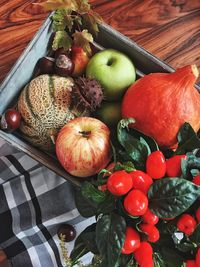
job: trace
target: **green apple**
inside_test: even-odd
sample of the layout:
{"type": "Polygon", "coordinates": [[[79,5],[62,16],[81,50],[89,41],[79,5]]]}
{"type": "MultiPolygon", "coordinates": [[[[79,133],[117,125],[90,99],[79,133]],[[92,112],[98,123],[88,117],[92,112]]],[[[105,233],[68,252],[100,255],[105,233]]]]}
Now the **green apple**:
{"type": "Polygon", "coordinates": [[[136,75],[135,68],[131,60],[124,54],[116,50],[112,49],[106,49],[99,52],[94,55],[90,60],[87,66],[86,71],[86,77],[96,79],[100,83],[104,90],[104,99],[109,101],[118,100],[122,97],[127,88],[135,81],[136,75]]]}
{"type": "Polygon", "coordinates": [[[101,104],[100,109],[99,107],[96,111],[96,115],[98,119],[99,119],[107,125],[110,126],[118,125],[117,124],[121,118],[121,102],[109,102],[103,101],[101,104]]]}

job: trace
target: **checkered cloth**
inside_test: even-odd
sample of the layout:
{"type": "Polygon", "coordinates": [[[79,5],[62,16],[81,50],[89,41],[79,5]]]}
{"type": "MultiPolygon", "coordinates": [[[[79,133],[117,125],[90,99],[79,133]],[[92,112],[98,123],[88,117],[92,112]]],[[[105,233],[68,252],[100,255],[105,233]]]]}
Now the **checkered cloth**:
{"type": "MultiPolygon", "coordinates": [[[[3,249],[10,261],[11,266],[18,267],[60,267],[65,265],[62,261],[62,256],[60,251],[59,240],[56,233],[59,226],[63,223],[68,223],[75,226],[78,234],[89,224],[92,222],[92,219],[84,220],[79,214],[75,206],[73,195],[74,188],[67,182],[63,178],[59,177],[54,173],[29,157],[23,153],[16,150],[0,139],[0,249],[3,249]]],[[[73,242],[71,242],[66,245],[69,252],[72,248],[73,242]]],[[[84,263],[88,262],[90,258],[86,257],[84,263]]]]}

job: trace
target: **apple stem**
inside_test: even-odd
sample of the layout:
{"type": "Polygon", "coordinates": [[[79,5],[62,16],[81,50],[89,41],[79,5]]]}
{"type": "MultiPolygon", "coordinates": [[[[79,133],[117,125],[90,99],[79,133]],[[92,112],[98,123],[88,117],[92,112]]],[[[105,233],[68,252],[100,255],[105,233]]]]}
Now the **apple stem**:
{"type": "Polygon", "coordinates": [[[83,137],[88,138],[89,138],[89,137],[91,133],[91,131],[79,131],[80,135],[81,133],[83,137]]]}

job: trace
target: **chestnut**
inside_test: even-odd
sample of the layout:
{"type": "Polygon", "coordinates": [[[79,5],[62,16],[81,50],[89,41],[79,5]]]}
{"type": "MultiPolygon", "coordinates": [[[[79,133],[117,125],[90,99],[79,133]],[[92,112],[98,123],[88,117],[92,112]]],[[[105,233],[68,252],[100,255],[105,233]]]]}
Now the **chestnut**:
{"type": "Polygon", "coordinates": [[[54,65],[54,63],[55,59],[50,57],[43,57],[39,59],[37,63],[37,67],[39,68],[41,74],[49,74],[53,73],[54,65]]]}
{"type": "Polygon", "coordinates": [[[64,241],[66,242],[69,242],[74,240],[76,236],[76,231],[74,227],[72,225],[68,224],[62,224],[59,228],[57,234],[60,239],[61,239],[61,235],[65,236],[64,237],[64,241]]]}
{"type": "Polygon", "coordinates": [[[69,56],[71,51],[71,49],[67,50],[63,48],[58,48],[55,52],[55,58],[58,58],[59,55],[62,54],[69,56]]]}
{"type": "Polygon", "coordinates": [[[5,113],[1,116],[0,123],[0,127],[3,131],[4,130],[8,132],[11,132],[19,128],[21,120],[21,116],[19,112],[17,110],[13,109],[9,109],[5,111],[5,113]]]}
{"type": "Polygon", "coordinates": [[[57,58],[56,56],[54,67],[54,71],[57,75],[66,77],[70,75],[70,73],[71,75],[74,69],[74,64],[70,58],[65,54],[60,54],[57,58]]]}

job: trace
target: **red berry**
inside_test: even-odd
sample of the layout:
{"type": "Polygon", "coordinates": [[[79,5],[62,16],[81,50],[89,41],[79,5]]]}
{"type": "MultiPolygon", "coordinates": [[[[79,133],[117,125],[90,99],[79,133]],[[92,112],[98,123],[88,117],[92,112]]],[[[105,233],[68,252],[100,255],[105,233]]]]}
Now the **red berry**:
{"type": "Polygon", "coordinates": [[[154,225],[148,224],[140,224],[139,229],[140,227],[140,230],[148,235],[148,240],[146,240],[153,243],[158,241],[160,237],[160,234],[158,230],[154,225]]]}
{"type": "Polygon", "coordinates": [[[193,232],[197,224],[196,220],[190,215],[188,214],[182,214],[177,223],[177,227],[179,230],[187,235],[191,235],[193,232]]]}
{"type": "Polygon", "coordinates": [[[135,216],[140,216],[146,213],[148,206],[148,199],[146,195],[141,191],[136,189],[135,189],[131,191],[130,191],[126,197],[125,196],[124,203],[124,207],[125,209],[130,215],[135,216]]]}
{"type": "Polygon", "coordinates": [[[127,227],[126,230],[125,236],[125,240],[122,250],[122,254],[130,254],[136,250],[138,247],[139,249],[140,243],[140,236],[138,232],[134,229],[131,227],[127,227]]]}
{"type": "Polygon", "coordinates": [[[166,161],[166,175],[169,177],[178,177],[180,176],[182,172],[181,171],[181,161],[182,159],[186,159],[188,157],[185,155],[177,155],[175,156],[174,156],[170,158],[166,161]]]}
{"type": "Polygon", "coordinates": [[[110,192],[114,195],[120,196],[125,194],[129,192],[131,190],[132,186],[132,177],[128,173],[123,170],[115,172],[108,178],[107,184],[107,187],[110,192]]]}
{"type": "Polygon", "coordinates": [[[195,261],[196,261],[196,263],[197,267],[200,267],[200,248],[198,248],[195,261]]]}
{"type": "Polygon", "coordinates": [[[152,224],[153,225],[157,224],[159,220],[158,216],[153,213],[152,212],[150,209],[147,209],[146,213],[143,215],[142,214],[142,219],[144,223],[148,224],[152,224]]]}
{"type": "Polygon", "coordinates": [[[162,152],[160,151],[154,151],[156,152],[152,152],[148,157],[146,163],[146,172],[154,179],[159,179],[164,177],[166,172],[166,161],[164,156],[162,152]]]}
{"type": "Polygon", "coordinates": [[[197,175],[193,178],[192,182],[197,185],[200,186],[200,174],[197,175]]]}
{"type": "Polygon", "coordinates": [[[150,187],[153,182],[152,178],[147,174],[142,171],[138,170],[136,170],[129,173],[131,175],[133,182],[133,187],[134,189],[138,189],[142,191],[143,191],[146,195],[150,187]]]}
{"type": "Polygon", "coordinates": [[[196,218],[198,223],[200,223],[200,207],[199,207],[196,212],[196,218]]]}
{"type": "Polygon", "coordinates": [[[141,242],[140,247],[133,253],[136,261],[139,265],[141,267],[152,267],[154,266],[153,261],[153,250],[151,246],[148,242],[141,242]]]}
{"type": "Polygon", "coordinates": [[[197,267],[195,260],[187,260],[186,263],[186,267],[197,267]]]}

